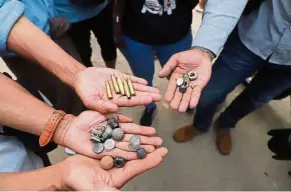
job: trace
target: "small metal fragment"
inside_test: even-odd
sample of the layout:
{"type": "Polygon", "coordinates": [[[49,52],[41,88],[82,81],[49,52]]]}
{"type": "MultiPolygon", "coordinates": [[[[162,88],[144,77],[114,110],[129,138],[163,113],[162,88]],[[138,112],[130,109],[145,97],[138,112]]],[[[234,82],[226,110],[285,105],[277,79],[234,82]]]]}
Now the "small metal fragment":
{"type": "Polygon", "coordinates": [[[129,87],[127,83],[124,79],[122,79],[125,92],[126,95],[129,100],[131,97],[130,90],[129,92],[129,87]]]}
{"type": "Polygon", "coordinates": [[[187,86],[185,85],[183,85],[179,87],[179,91],[182,93],[186,93],[187,89],[187,86]]]}
{"type": "Polygon", "coordinates": [[[103,133],[107,133],[111,138],[113,130],[109,125],[108,125],[106,128],[105,132],[103,133]]]}
{"type": "Polygon", "coordinates": [[[113,84],[116,95],[117,94],[121,93],[120,92],[120,90],[115,76],[113,74],[111,77],[113,84]]]}
{"type": "Polygon", "coordinates": [[[137,155],[139,159],[144,159],[147,155],[147,153],[145,149],[143,148],[141,148],[137,150],[137,155]]]}
{"type": "Polygon", "coordinates": [[[100,154],[104,149],[104,147],[102,143],[95,143],[93,147],[93,151],[97,154],[100,154]]]}
{"type": "Polygon", "coordinates": [[[111,134],[110,136],[109,134],[105,132],[102,134],[102,138],[106,139],[106,140],[111,138],[111,134]]]}
{"type": "Polygon", "coordinates": [[[102,130],[99,130],[95,128],[92,128],[90,132],[91,132],[91,135],[97,136],[101,136],[103,132],[102,130]]]}
{"type": "Polygon", "coordinates": [[[180,79],[177,79],[176,83],[178,87],[184,84],[184,79],[182,78],[178,78],[180,79]]]}
{"type": "Polygon", "coordinates": [[[115,144],[116,144],[114,140],[113,139],[109,139],[107,140],[106,140],[104,144],[104,148],[108,151],[110,151],[115,148],[115,144]]]}
{"type": "Polygon", "coordinates": [[[190,71],[188,74],[189,78],[191,81],[196,80],[198,76],[197,72],[193,71],[190,71]]]}
{"type": "Polygon", "coordinates": [[[134,87],[131,78],[130,80],[130,76],[129,78],[128,76],[127,83],[129,87],[129,89],[131,96],[135,96],[136,95],[134,87]]]}
{"type": "Polygon", "coordinates": [[[117,128],[113,130],[112,134],[112,138],[116,141],[121,141],[124,137],[124,132],[121,128],[117,128]]]}
{"type": "Polygon", "coordinates": [[[118,128],[120,128],[118,121],[115,117],[110,117],[109,119],[108,117],[107,123],[108,121],[108,125],[113,129],[118,128]]]}
{"type": "Polygon", "coordinates": [[[108,99],[111,99],[109,100],[113,99],[113,96],[110,88],[109,81],[107,81],[105,82],[106,92],[108,99]]]}
{"type": "Polygon", "coordinates": [[[114,166],[117,168],[122,168],[125,164],[125,159],[122,157],[119,156],[115,158],[114,161],[114,166]]]}
{"type": "Polygon", "coordinates": [[[121,95],[124,96],[125,95],[125,91],[124,88],[123,83],[120,77],[117,77],[117,83],[120,90],[121,95]]]}
{"type": "Polygon", "coordinates": [[[132,151],[136,151],[140,148],[141,142],[141,137],[136,135],[135,135],[131,137],[129,141],[129,149],[132,151]]]}
{"type": "Polygon", "coordinates": [[[97,130],[104,132],[106,129],[106,125],[102,124],[98,126],[97,130]]]}
{"type": "Polygon", "coordinates": [[[91,134],[90,140],[94,142],[100,143],[101,141],[99,137],[92,135],[91,134]]]}

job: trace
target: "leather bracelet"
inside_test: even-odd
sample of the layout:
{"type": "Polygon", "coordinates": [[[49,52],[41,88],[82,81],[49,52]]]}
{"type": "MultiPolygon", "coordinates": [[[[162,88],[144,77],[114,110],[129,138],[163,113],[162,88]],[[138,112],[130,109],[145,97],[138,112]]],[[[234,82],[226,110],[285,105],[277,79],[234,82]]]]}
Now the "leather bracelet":
{"type": "Polygon", "coordinates": [[[66,114],[65,112],[60,110],[55,110],[52,115],[46,124],[43,131],[40,136],[39,141],[39,145],[42,147],[46,146],[51,140],[55,132],[57,127],[60,122],[64,117],[66,114]]]}

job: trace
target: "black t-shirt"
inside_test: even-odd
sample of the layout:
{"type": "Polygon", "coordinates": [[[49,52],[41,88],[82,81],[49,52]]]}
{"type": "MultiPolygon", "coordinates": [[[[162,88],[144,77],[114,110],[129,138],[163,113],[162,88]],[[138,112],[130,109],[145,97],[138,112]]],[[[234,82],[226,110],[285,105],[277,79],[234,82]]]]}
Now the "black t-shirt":
{"type": "Polygon", "coordinates": [[[155,45],[162,45],[174,43],[184,38],[188,33],[190,29],[192,21],[192,9],[197,5],[197,0],[127,0],[123,21],[123,30],[124,34],[135,40],[146,44],[155,45]]]}

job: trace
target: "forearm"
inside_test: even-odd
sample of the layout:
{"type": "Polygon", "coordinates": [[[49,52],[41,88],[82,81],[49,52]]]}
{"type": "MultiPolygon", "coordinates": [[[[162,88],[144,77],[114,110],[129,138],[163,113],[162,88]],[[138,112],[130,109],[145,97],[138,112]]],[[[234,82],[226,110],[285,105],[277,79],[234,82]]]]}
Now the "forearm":
{"type": "Polygon", "coordinates": [[[235,1],[231,0],[207,0],[206,6],[204,10],[204,13],[201,25],[193,42],[194,46],[202,47],[208,49],[216,55],[218,55],[221,49],[224,45],[228,37],[238,22],[245,7],[248,1],[249,0],[239,0],[235,1]]]}
{"type": "Polygon", "coordinates": [[[17,173],[0,173],[0,189],[1,191],[8,190],[20,191],[28,190],[32,191],[47,190],[45,191],[59,190],[61,189],[62,181],[60,164],[57,164],[52,166],[33,171],[17,173]]]}
{"type": "Polygon", "coordinates": [[[62,80],[65,83],[74,88],[74,83],[75,77],[77,73],[85,67],[78,62],[69,55],[61,48],[55,43],[44,33],[34,25],[30,21],[24,17],[21,17],[15,24],[9,34],[7,41],[7,48],[11,51],[16,53],[24,57],[32,60],[38,63],[62,80]]]}
{"type": "MultiPolygon", "coordinates": [[[[18,84],[3,75],[0,74],[0,115],[0,125],[4,125],[10,127],[26,132],[36,135],[40,135],[42,132],[45,125],[48,121],[52,115],[55,109],[34,97],[30,94],[22,87],[18,84]]],[[[66,115],[64,119],[60,122],[56,130],[53,140],[58,144],[62,145],[62,138],[63,132],[69,123],[72,121],[73,117],[70,115],[66,115]]]]}

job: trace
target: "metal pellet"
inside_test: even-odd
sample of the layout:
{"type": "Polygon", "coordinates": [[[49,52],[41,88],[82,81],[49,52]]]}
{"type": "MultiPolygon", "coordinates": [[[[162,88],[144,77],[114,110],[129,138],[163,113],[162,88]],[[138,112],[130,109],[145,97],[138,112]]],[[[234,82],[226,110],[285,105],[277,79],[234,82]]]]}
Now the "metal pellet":
{"type": "Polygon", "coordinates": [[[120,92],[120,90],[115,76],[113,74],[111,77],[113,84],[116,95],[117,94],[121,93],[120,92]]]}
{"type": "Polygon", "coordinates": [[[133,84],[130,78],[131,77],[128,77],[127,82],[127,83],[129,87],[129,89],[131,96],[135,96],[135,92],[133,84]]]}
{"type": "Polygon", "coordinates": [[[110,88],[109,81],[105,81],[107,82],[105,83],[107,96],[109,99],[113,99],[113,96],[110,88]]]}
{"type": "Polygon", "coordinates": [[[123,84],[123,83],[120,77],[117,77],[117,82],[121,95],[125,96],[123,95],[125,95],[125,90],[123,84]]]}
{"type": "Polygon", "coordinates": [[[123,79],[123,83],[125,91],[125,93],[128,99],[132,98],[131,97],[130,90],[129,92],[129,87],[126,81],[123,79]]]}

